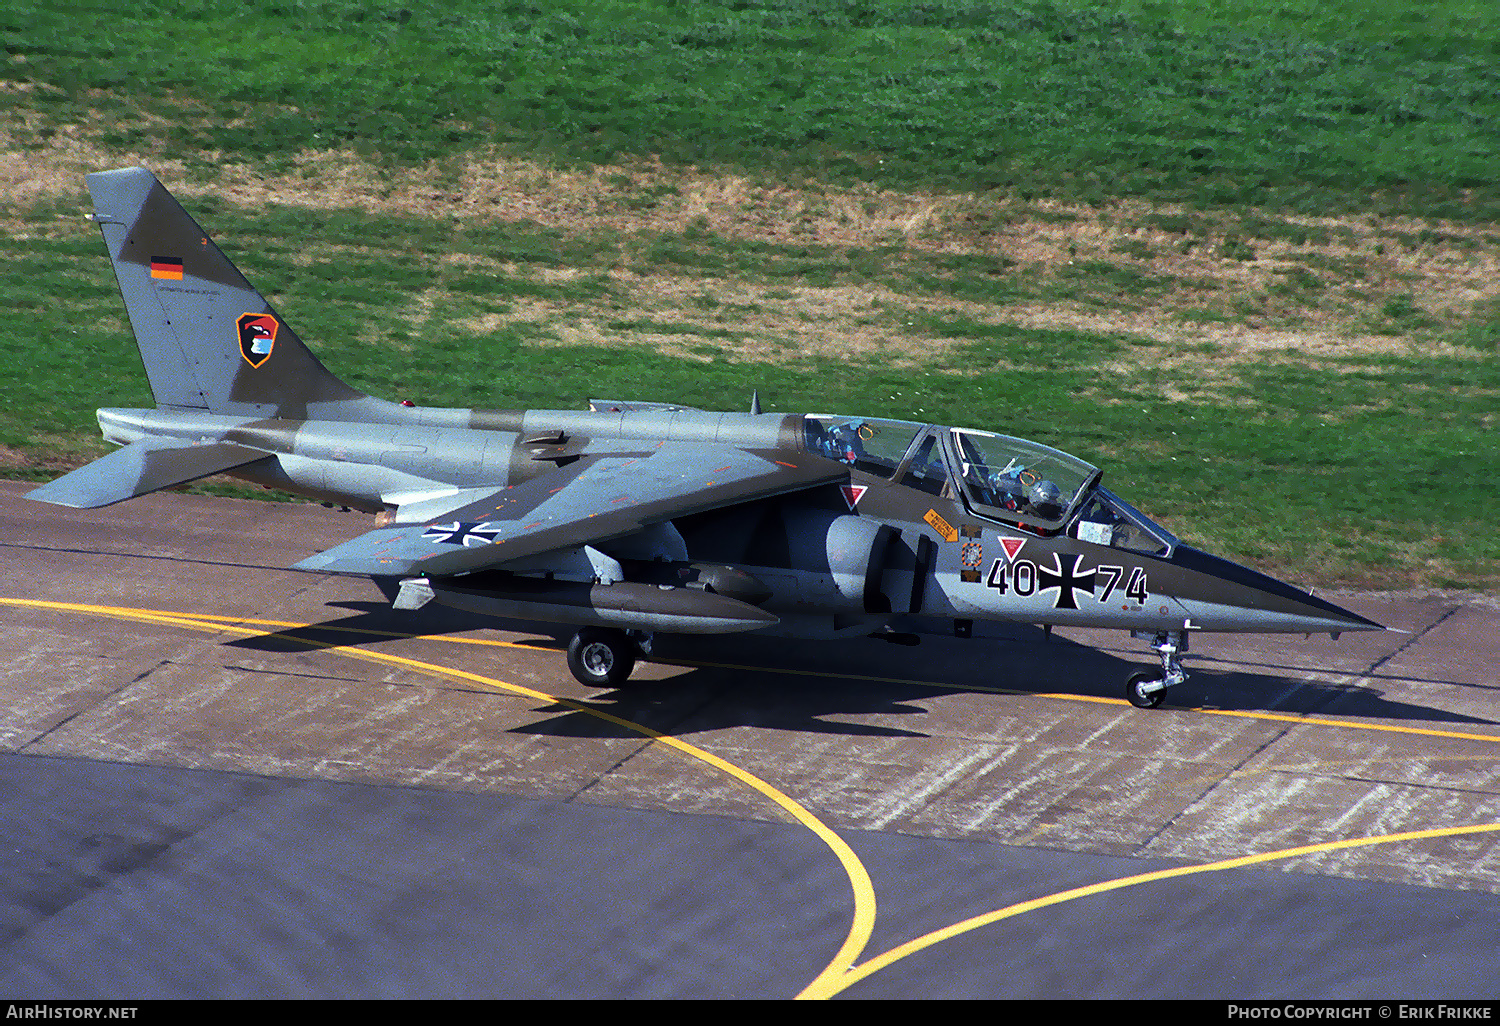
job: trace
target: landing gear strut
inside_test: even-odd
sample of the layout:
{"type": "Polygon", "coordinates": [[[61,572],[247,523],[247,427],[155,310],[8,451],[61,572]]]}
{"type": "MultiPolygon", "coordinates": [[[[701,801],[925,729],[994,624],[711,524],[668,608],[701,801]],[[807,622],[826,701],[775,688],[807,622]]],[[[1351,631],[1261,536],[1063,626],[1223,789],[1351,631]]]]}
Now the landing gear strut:
{"type": "Polygon", "coordinates": [[[1131,675],[1126,684],[1126,695],[1131,704],[1139,708],[1155,708],[1163,702],[1166,688],[1182,683],[1188,676],[1182,666],[1180,655],[1187,652],[1189,646],[1187,633],[1183,631],[1166,631],[1153,634],[1139,631],[1131,633],[1134,637],[1149,640],[1161,659],[1162,666],[1161,675],[1144,672],[1131,675]]]}

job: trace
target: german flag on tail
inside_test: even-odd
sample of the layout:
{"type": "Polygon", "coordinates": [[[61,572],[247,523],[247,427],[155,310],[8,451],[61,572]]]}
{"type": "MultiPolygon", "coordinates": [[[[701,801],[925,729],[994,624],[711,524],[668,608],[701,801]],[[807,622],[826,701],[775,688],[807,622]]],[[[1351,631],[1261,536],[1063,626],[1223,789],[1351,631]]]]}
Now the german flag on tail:
{"type": "Polygon", "coordinates": [[[156,279],[183,280],[183,259],[174,257],[154,256],[151,259],[151,276],[156,279]]]}

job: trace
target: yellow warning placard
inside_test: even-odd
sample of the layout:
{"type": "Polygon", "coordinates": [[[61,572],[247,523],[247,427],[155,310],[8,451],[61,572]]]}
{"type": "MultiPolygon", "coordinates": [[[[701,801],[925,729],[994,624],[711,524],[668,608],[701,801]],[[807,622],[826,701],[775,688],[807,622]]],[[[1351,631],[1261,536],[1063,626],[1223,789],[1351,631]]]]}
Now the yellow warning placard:
{"type": "Polygon", "coordinates": [[[948,542],[953,542],[957,540],[958,534],[957,530],[934,510],[930,509],[923,519],[940,535],[948,542]]]}

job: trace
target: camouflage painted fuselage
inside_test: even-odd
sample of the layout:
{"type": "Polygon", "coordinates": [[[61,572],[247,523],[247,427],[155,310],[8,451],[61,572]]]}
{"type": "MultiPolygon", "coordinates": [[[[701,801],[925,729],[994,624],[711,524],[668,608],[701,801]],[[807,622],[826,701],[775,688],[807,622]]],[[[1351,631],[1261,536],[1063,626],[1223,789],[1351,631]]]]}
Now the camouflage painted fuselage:
{"type": "MultiPolygon", "coordinates": [[[[909,458],[888,475],[847,467],[807,449],[802,416],[713,413],[685,409],[596,411],[480,411],[392,407],[385,422],[250,420],[182,410],[100,410],[104,436],[120,444],[167,438],[248,458],[228,471],[245,480],[378,514],[472,491],[507,493],[528,482],[565,481],[566,468],[585,459],[643,455],[664,442],[776,453],[804,474],[832,468],[840,480],[795,490],[799,478],[789,475],[789,493],[719,507],[709,476],[669,522],[682,540],[682,549],[638,546],[635,531],[611,539],[595,520],[635,503],[630,488],[596,498],[600,507],[550,535],[543,551],[520,553],[498,567],[519,576],[578,582],[593,580],[592,566],[575,552],[591,544],[637,561],[737,568],[766,587],[756,604],[782,622],[742,628],[821,636],[869,632],[897,615],[1148,630],[1275,631],[1313,632],[1358,629],[1368,621],[1266,576],[1175,542],[1164,555],[1135,552],[978,514],[957,495],[939,495],[899,483],[909,458]]],[[[316,566],[316,557],[305,567],[378,576],[441,575],[417,559],[390,568],[377,563],[316,566]]],[[[430,540],[431,557],[475,550],[477,538],[430,540]]],[[[547,598],[532,591],[529,610],[513,605],[508,615],[544,616],[547,598]]],[[[444,516],[410,528],[425,535],[450,522],[458,534],[464,522],[444,516]]],[[[518,505],[477,523],[525,517],[536,508],[518,505]]],[[[490,577],[492,591],[503,592],[503,578],[490,577]]],[[[595,622],[574,613],[566,622],[595,622]]]]}
{"type": "Polygon", "coordinates": [[[591,400],[589,411],[490,411],[412,407],[367,396],[333,376],[149,171],[125,168],[87,176],[96,213],[158,408],[99,410],[101,431],[122,449],[38,489],[29,497],[74,506],[100,506],[219,472],[375,514],[373,529],[296,565],[301,570],[373,576],[404,610],[432,601],[490,614],[651,632],[763,631],[814,637],[872,633],[899,617],[941,618],[962,634],[978,619],[1125,629],[1154,635],[1164,662],[1164,679],[1131,692],[1137,702],[1182,678],[1175,658],[1191,631],[1328,631],[1380,629],[1378,625],[1274,579],[1190,548],[1102,486],[1098,469],[1064,452],[986,431],[828,414],[715,413],[652,402],[591,400]]]}

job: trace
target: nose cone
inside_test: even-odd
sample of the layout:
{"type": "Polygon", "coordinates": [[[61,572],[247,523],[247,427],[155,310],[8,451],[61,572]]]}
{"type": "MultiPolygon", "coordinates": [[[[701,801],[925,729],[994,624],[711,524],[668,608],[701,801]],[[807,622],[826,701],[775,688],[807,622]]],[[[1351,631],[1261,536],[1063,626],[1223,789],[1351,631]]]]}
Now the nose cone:
{"type": "Polygon", "coordinates": [[[1237,632],[1337,633],[1344,631],[1386,630],[1382,625],[1269,576],[1189,546],[1179,545],[1173,552],[1169,562],[1185,574],[1177,599],[1198,629],[1237,632]]]}

